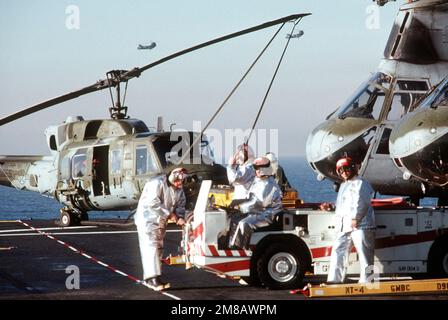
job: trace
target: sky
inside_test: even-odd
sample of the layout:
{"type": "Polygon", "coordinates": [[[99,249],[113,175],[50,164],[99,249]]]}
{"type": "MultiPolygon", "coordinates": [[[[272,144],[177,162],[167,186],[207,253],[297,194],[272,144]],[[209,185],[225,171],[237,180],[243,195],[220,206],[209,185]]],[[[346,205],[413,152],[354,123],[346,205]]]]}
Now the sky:
{"type": "MultiPolygon", "coordinates": [[[[258,130],[275,130],[278,141],[277,151],[280,156],[304,156],[306,139],[311,130],[350,96],[378,65],[399,6],[405,1],[392,2],[383,7],[376,7],[371,0],[281,0],[230,0],[222,1],[192,0],[74,1],[49,0],[33,1],[14,1],[0,0],[0,87],[1,97],[0,118],[47,99],[93,84],[104,77],[107,71],[115,69],[127,69],[148,64],[172,53],[215,38],[285,16],[297,13],[311,12],[312,16],[304,17],[295,30],[304,30],[304,35],[298,39],[292,39],[257,125],[258,130]],[[138,44],[148,44],[153,41],[158,45],[153,50],[137,50],[138,44]]],[[[141,119],[150,127],[155,127],[157,116],[163,116],[165,127],[176,122],[175,128],[192,129],[194,120],[205,124],[278,28],[272,27],[200,50],[155,67],[129,82],[126,101],[131,117],[141,119]]],[[[49,154],[44,134],[45,127],[62,123],[69,115],[81,115],[86,119],[107,118],[111,102],[108,90],[102,90],[53,107],[0,127],[0,154],[49,154]]],[[[211,127],[224,136],[225,130],[246,129],[251,126],[276,67],[292,25],[287,24],[211,127]]]]}

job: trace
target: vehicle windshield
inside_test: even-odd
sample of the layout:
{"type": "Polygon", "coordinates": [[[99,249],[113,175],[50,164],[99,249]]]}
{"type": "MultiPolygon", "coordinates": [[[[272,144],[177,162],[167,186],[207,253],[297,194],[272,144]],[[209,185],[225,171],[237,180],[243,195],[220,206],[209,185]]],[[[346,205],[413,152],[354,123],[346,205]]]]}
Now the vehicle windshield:
{"type": "Polygon", "coordinates": [[[421,108],[426,108],[431,107],[435,108],[440,107],[448,107],[448,77],[443,81],[442,81],[436,89],[430,92],[428,96],[422,101],[420,109],[421,108]]]}
{"type": "Polygon", "coordinates": [[[386,74],[378,72],[372,76],[364,83],[360,87],[332,116],[331,118],[337,118],[343,119],[348,117],[372,119],[378,120],[384,100],[386,91],[390,86],[392,78],[386,74]]]}

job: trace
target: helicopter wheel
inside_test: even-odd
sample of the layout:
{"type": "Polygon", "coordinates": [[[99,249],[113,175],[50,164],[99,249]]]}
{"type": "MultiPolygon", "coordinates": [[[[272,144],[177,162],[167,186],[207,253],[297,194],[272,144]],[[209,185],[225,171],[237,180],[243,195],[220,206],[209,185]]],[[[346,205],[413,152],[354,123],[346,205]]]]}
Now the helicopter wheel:
{"type": "Polygon", "coordinates": [[[78,225],[80,220],[79,216],[74,212],[75,211],[61,209],[60,212],[60,219],[59,224],[63,227],[67,227],[73,225],[78,225]]]}

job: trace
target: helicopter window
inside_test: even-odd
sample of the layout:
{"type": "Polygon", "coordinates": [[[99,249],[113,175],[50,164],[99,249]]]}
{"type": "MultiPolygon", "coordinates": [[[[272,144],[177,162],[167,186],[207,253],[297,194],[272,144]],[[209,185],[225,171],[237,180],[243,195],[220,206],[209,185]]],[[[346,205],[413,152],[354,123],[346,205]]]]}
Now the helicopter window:
{"type": "Polygon", "coordinates": [[[84,177],[85,176],[87,172],[87,168],[86,155],[84,154],[78,154],[72,157],[72,176],[73,178],[77,178],[84,177]]]}
{"type": "Polygon", "coordinates": [[[71,178],[70,175],[70,160],[69,156],[67,156],[63,158],[61,162],[60,172],[61,180],[68,180],[71,178]]]}
{"type": "Polygon", "coordinates": [[[366,90],[353,100],[351,104],[344,110],[340,116],[342,118],[350,117],[372,119],[378,119],[385,96],[384,93],[374,86],[368,86],[366,90]]]}
{"type": "Polygon", "coordinates": [[[432,105],[435,107],[438,106],[448,106],[448,87],[446,87],[445,90],[444,90],[441,92],[440,93],[434,101],[432,105]]]}
{"type": "Polygon", "coordinates": [[[137,146],[136,151],[136,172],[135,172],[137,175],[146,174],[147,170],[147,146],[143,145],[139,146],[137,146]]]}
{"type": "Polygon", "coordinates": [[[102,123],[102,121],[96,120],[92,121],[90,121],[87,125],[85,131],[84,139],[86,140],[89,139],[93,139],[97,138],[98,131],[102,123]]]}
{"type": "Polygon", "coordinates": [[[381,139],[376,152],[378,154],[389,154],[389,140],[392,129],[388,128],[385,128],[381,137],[381,139]]]}
{"type": "Polygon", "coordinates": [[[368,81],[359,88],[355,93],[335,114],[338,117],[342,119],[349,117],[372,119],[378,120],[385,97],[385,89],[388,88],[391,78],[383,73],[377,73],[371,77],[368,81]]]}
{"type": "Polygon", "coordinates": [[[50,146],[50,149],[55,151],[56,150],[57,150],[56,140],[55,135],[51,135],[50,138],[49,142],[50,146]]]}
{"type": "Polygon", "coordinates": [[[149,130],[147,126],[146,126],[144,122],[140,121],[136,121],[134,124],[134,131],[137,133],[141,133],[150,131],[149,130]]]}
{"type": "Polygon", "coordinates": [[[429,90],[429,87],[427,82],[426,81],[406,80],[397,80],[397,85],[396,89],[400,90],[417,91],[423,91],[425,92],[429,90]]]}
{"type": "Polygon", "coordinates": [[[448,104],[447,100],[448,98],[448,77],[447,77],[436,87],[433,88],[425,97],[419,104],[419,108],[427,108],[432,107],[434,108],[438,106],[437,102],[438,103],[444,103],[440,105],[447,106],[448,104]]]}
{"type": "Polygon", "coordinates": [[[396,120],[400,119],[403,115],[407,113],[411,104],[412,98],[412,94],[410,93],[396,93],[398,94],[394,94],[392,103],[389,112],[387,116],[387,120],[396,120]]]}
{"type": "Polygon", "coordinates": [[[152,153],[148,152],[148,147],[145,145],[138,145],[136,148],[136,175],[139,175],[148,174],[152,172],[157,172],[158,170],[155,160],[152,153]]]}
{"type": "Polygon", "coordinates": [[[403,117],[407,113],[412,110],[412,106],[415,106],[417,101],[419,101],[423,95],[423,93],[400,92],[394,94],[392,102],[387,116],[387,120],[397,120],[403,117]]]}
{"type": "Polygon", "coordinates": [[[111,173],[114,174],[119,174],[121,171],[121,166],[122,154],[121,150],[112,150],[111,153],[111,173]]]}

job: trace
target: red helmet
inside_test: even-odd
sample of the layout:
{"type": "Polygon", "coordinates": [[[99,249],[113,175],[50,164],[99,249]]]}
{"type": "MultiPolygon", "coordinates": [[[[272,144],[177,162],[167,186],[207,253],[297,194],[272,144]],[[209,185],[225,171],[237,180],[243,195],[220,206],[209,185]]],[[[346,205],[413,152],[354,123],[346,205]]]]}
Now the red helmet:
{"type": "Polygon", "coordinates": [[[344,157],[340,159],[339,159],[336,164],[336,172],[339,172],[339,169],[343,167],[347,167],[351,169],[353,169],[354,166],[352,158],[348,157],[344,157]]]}

